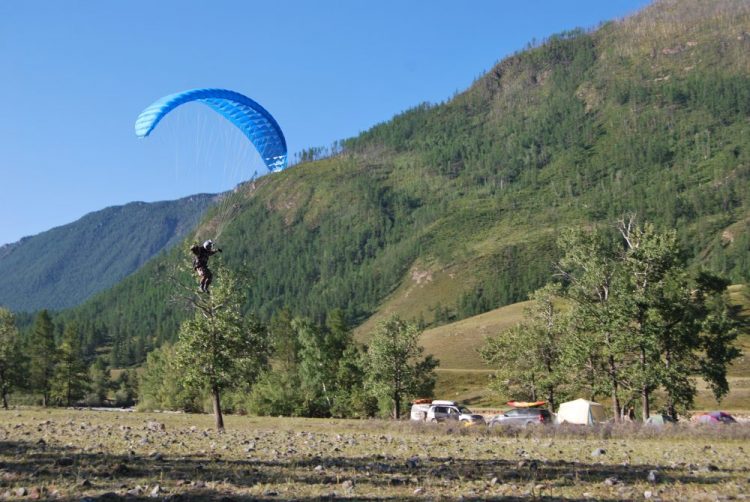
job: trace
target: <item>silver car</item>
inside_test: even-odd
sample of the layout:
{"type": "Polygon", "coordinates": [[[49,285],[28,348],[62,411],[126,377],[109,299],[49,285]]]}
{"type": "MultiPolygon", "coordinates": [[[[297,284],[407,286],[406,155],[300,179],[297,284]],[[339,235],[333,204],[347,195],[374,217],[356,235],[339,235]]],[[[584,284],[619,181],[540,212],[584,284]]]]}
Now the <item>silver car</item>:
{"type": "Polygon", "coordinates": [[[508,425],[524,426],[542,424],[550,424],[553,422],[551,413],[547,409],[536,407],[528,408],[514,408],[493,417],[488,424],[489,426],[508,425]]]}

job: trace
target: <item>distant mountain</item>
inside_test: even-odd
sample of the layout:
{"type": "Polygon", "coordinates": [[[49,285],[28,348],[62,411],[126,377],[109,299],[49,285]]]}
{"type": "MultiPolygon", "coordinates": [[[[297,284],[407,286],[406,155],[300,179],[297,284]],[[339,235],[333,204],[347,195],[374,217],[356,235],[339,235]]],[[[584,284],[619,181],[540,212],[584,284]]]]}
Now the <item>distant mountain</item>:
{"type": "MultiPolygon", "coordinates": [[[[550,279],[557,253],[555,242],[560,230],[572,226],[609,225],[624,214],[632,212],[662,228],[677,228],[688,258],[694,267],[707,267],[739,283],[750,281],[750,4],[744,0],[660,0],[628,19],[606,23],[594,31],[573,30],[504,59],[466,90],[445,103],[420,105],[343,143],[343,152],[326,159],[304,163],[244,186],[231,196],[232,216],[220,236],[224,253],[216,258],[237,269],[248,264],[254,281],[247,307],[266,319],[283,306],[295,313],[321,320],[331,308],[342,308],[364,339],[376,320],[394,312],[432,327],[523,300],[527,294],[550,279]]],[[[190,259],[184,249],[177,248],[64,316],[81,321],[91,345],[110,343],[118,365],[141,362],[149,348],[173,337],[184,312],[175,308],[168,285],[154,278],[177,262],[190,259]]],[[[196,237],[211,238],[216,223],[208,215],[196,229],[196,237]]]]}
{"type": "Polygon", "coordinates": [[[0,247],[0,304],[15,311],[32,311],[40,309],[62,309],[78,305],[92,295],[114,285],[133,272],[155,255],[182,240],[195,226],[217,197],[213,195],[201,194],[177,200],[151,203],[135,202],[120,206],[110,207],[87,215],[72,223],[0,247]]]}

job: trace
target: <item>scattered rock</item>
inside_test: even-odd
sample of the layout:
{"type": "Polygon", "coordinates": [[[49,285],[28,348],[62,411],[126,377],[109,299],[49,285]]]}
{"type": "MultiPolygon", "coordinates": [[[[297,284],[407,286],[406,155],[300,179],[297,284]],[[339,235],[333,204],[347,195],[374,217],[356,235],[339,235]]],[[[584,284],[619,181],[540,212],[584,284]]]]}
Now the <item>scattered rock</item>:
{"type": "Polygon", "coordinates": [[[424,491],[423,487],[419,487],[415,489],[413,493],[415,495],[419,495],[423,493],[424,493],[424,491]]]}
{"type": "Polygon", "coordinates": [[[614,486],[620,483],[619,479],[616,477],[609,477],[604,480],[604,484],[608,486],[614,486]]]}
{"type": "Polygon", "coordinates": [[[155,421],[149,421],[146,426],[148,430],[155,431],[165,431],[166,429],[165,425],[166,424],[155,421]]]}
{"type": "Polygon", "coordinates": [[[324,469],[325,468],[321,465],[317,465],[314,469],[314,471],[318,472],[322,472],[324,469]]]}
{"type": "Polygon", "coordinates": [[[151,490],[149,496],[153,498],[158,497],[162,490],[159,484],[156,484],[151,490]]]}
{"type": "Polygon", "coordinates": [[[654,470],[650,470],[648,474],[647,479],[652,484],[657,482],[658,480],[658,471],[654,470]]]}
{"type": "Polygon", "coordinates": [[[597,457],[602,456],[606,454],[606,450],[602,448],[598,448],[594,450],[593,450],[591,454],[592,457],[597,457]]]}
{"type": "Polygon", "coordinates": [[[498,479],[497,477],[493,477],[490,481],[490,485],[493,486],[494,486],[498,483],[498,479]]]}
{"type": "Polygon", "coordinates": [[[263,495],[269,497],[274,497],[278,495],[278,492],[271,490],[267,490],[263,492],[263,495]]]}
{"type": "Polygon", "coordinates": [[[353,480],[346,480],[342,483],[342,487],[347,490],[349,490],[353,489],[354,485],[354,484],[353,480]]]}
{"type": "Polygon", "coordinates": [[[55,461],[55,465],[63,467],[73,466],[74,462],[73,458],[67,457],[61,457],[55,461]]]}
{"type": "Polygon", "coordinates": [[[78,486],[84,488],[88,488],[92,486],[91,482],[87,479],[82,479],[78,484],[78,486]]]}
{"type": "Polygon", "coordinates": [[[127,466],[121,463],[119,463],[114,466],[113,471],[112,471],[114,475],[123,475],[129,472],[127,466]]]}
{"type": "Polygon", "coordinates": [[[653,496],[653,492],[649,490],[646,491],[645,490],[643,495],[645,499],[651,499],[653,496]]]}
{"type": "Polygon", "coordinates": [[[406,466],[411,469],[414,469],[420,466],[420,461],[419,457],[415,456],[410,458],[406,461],[406,466]]]}
{"type": "Polygon", "coordinates": [[[27,495],[28,494],[28,490],[24,487],[20,487],[15,490],[15,495],[19,497],[23,497],[27,495]]]}

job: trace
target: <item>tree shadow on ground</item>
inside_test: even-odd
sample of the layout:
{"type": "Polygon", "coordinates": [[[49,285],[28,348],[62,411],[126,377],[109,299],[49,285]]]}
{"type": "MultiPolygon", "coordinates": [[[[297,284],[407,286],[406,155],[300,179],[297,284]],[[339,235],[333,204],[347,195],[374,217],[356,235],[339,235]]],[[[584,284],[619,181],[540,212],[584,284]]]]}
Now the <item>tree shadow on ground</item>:
{"type": "MultiPolygon", "coordinates": [[[[40,440],[35,443],[20,441],[0,441],[0,497],[7,491],[14,497],[19,488],[38,489],[40,498],[53,498],[55,489],[60,491],[58,500],[235,500],[239,501],[265,499],[326,500],[334,497],[338,500],[389,499],[382,496],[367,497],[368,493],[396,492],[402,495],[390,497],[394,500],[424,499],[407,496],[419,487],[433,487],[456,492],[456,497],[438,495],[442,499],[496,499],[513,500],[514,496],[500,497],[494,488],[504,485],[562,487],[586,486],[607,483],[623,486],[644,482],[651,470],[660,471],[656,485],[687,484],[715,485],[725,481],[729,469],[698,476],[687,468],[667,469],[652,464],[616,465],[597,462],[544,461],[540,460],[476,459],[437,457],[405,459],[386,455],[358,456],[293,456],[271,460],[253,458],[225,459],[218,455],[117,455],[101,452],[81,453],[71,447],[50,446],[40,440]],[[151,492],[156,484],[161,488],[152,496],[151,492]],[[332,495],[308,495],[309,492],[332,495]]],[[[546,500],[542,493],[534,495],[536,499],[546,500]]]]}

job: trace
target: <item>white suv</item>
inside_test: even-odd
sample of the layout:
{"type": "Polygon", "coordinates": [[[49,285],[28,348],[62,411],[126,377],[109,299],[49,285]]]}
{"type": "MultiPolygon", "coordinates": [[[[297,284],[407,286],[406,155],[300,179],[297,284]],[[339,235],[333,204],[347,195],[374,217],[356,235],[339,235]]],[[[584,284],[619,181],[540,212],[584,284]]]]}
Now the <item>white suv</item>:
{"type": "Polygon", "coordinates": [[[434,400],[429,403],[416,403],[412,405],[411,416],[411,420],[421,420],[434,423],[454,420],[467,424],[484,424],[485,421],[482,415],[472,413],[469,409],[452,401],[438,400],[434,400]]]}

